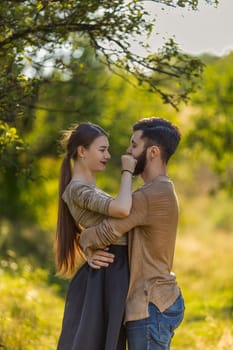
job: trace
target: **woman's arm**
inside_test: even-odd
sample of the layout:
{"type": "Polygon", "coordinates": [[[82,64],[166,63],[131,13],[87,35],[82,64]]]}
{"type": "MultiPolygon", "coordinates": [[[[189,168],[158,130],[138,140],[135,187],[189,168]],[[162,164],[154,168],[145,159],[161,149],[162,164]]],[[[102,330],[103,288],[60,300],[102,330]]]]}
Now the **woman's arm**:
{"type": "MultiPolygon", "coordinates": [[[[85,215],[91,215],[91,217],[96,214],[101,214],[118,218],[124,217],[128,215],[130,211],[132,203],[132,195],[131,191],[132,183],[132,175],[135,167],[136,161],[133,157],[125,154],[122,158],[122,175],[120,187],[119,192],[116,198],[113,198],[103,192],[97,188],[84,183],[78,181],[74,181],[71,185],[68,192],[67,190],[63,195],[63,199],[67,202],[74,213],[81,208],[88,210],[85,215]],[[90,210],[93,213],[89,213],[90,210]]],[[[78,218],[79,212],[77,216],[78,218]]]]}
{"type": "Polygon", "coordinates": [[[121,174],[122,172],[120,187],[117,197],[113,199],[112,200],[109,205],[108,210],[108,215],[114,217],[118,218],[122,218],[128,216],[130,212],[132,204],[132,177],[136,163],[136,161],[132,156],[128,155],[123,155],[121,158],[122,165],[122,169],[121,174]]]}

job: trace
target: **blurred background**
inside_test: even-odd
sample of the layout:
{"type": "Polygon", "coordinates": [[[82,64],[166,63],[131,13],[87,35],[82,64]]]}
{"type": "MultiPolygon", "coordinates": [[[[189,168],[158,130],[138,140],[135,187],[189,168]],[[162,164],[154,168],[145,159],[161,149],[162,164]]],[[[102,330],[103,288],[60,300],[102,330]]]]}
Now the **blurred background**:
{"type": "MultiPolygon", "coordinates": [[[[63,151],[59,143],[62,131],[79,122],[90,121],[99,124],[109,132],[111,160],[107,166],[106,172],[98,175],[98,185],[113,196],[117,193],[120,179],[120,156],[125,152],[130,140],[132,124],[141,118],[155,116],[166,118],[178,125],[182,133],[182,141],[168,168],[168,173],[175,183],[180,205],[180,218],[174,269],[186,301],[186,313],[184,322],[177,331],[173,344],[172,350],[223,350],[233,348],[233,277],[232,273],[233,259],[233,200],[233,51],[229,50],[219,55],[209,51],[196,56],[182,52],[173,39],[168,39],[156,53],[148,51],[148,42],[137,40],[140,33],[152,34],[151,13],[147,13],[140,1],[127,2],[115,1],[110,5],[104,1],[68,1],[64,4],[56,1],[1,1],[0,67],[0,240],[0,349],[11,350],[55,350],[61,326],[66,291],[69,281],[56,277],[53,248],[56,227],[59,172],[63,151]],[[137,52],[129,51],[133,36],[147,54],[139,57],[137,52]]],[[[162,6],[185,8],[195,12],[198,4],[194,1],[158,1],[162,6]]],[[[141,184],[141,179],[134,178],[134,189],[141,184]]]]}

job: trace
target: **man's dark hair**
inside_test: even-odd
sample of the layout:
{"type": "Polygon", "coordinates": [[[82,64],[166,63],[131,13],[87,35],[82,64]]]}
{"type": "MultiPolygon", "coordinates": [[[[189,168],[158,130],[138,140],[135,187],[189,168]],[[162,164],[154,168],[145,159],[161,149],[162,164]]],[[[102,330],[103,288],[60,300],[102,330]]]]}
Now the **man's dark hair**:
{"type": "Polygon", "coordinates": [[[175,151],[178,145],[181,138],[181,134],[177,126],[176,126],[169,121],[162,118],[152,117],[150,118],[145,118],[140,120],[132,126],[134,132],[142,129],[142,134],[141,138],[146,139],[145,148],[149,147],[153,145],[157,145],[160,149],[162,159],[166,164],[170,158],[175,151]]]}

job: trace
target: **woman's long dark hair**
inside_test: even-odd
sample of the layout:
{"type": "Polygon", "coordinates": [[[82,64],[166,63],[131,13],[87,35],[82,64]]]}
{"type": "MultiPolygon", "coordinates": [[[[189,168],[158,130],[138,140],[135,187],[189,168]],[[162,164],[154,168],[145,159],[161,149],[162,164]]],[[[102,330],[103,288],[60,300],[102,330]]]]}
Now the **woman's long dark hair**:
{"type": "Polygon", "coordinates": [[[82,123],[77,125],[71,130],[65,131],[64,133],[62,142],[66,145],[66,154],[61,165],[59,185],[59,192],[58,215],[55,248],[56,261],[58,273],[67,276],[71,276],[74,272],[76,267],[79,250],[77,238],[81,231],[81,229],[72,216],[67,205],[62,199],[62,195],[66,187],[72,178],[71,159],[76,160],[77,158],[77,148],[80,146],[84,146],[85,148],[89,148],[93,141],[98,137],[103,135],[108,136],[106,132],[99,126],[91,123],[82,123]]]}

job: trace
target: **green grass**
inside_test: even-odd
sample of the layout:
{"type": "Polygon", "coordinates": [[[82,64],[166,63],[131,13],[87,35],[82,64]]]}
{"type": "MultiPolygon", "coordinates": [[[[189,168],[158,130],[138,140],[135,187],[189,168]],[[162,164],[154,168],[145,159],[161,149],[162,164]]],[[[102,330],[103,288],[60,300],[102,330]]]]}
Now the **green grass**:
{"type": "Polygon", "coordinates": [[[207,234],[203,232],[193,233],[192,234],[180,235],[178,239],[177,246],[175,264],[175,268],[179,283],[183,291],[186,303],[185,320],[175,334],[172,350],[179,350],[184,349],[191,350],[226,350],[233,349],[233,276],[232,272],[233,260],[232,248],[233,246],[233,236],[230,234],[215,232],[207,234]]]}
{"type": "MultiPolygon", "coordinates": [[[[233,277],[232,273],[233,259],[232,249],[233,245],[233,235],[219,232],[199,232],[180,233],[177,242],[174,270],[183,292],[186,303],[185,319],[176,332],[172,345],[172,350],[226,350],[233,349],[233,277]]],[[[51,284],[48,272],[40,269],[32,270],[31,266],[24,263],[20,268],[13,259],[9,262],[1,261],[0,290],[1,299],[0,306],[0,349],[9,350],[55,350],[60,330],[64,304],[64,300],[56,283],[51,284]]]]}
{"type": "MultiPolygon", "coordinates": [[[[32,271],[29,265],[25,265],[23,270],[20,274],[16,273],[9,273],[9,265],[6,273],[1,269],[1,276],[0,293],[1,297],[0,316],[0,349],[9,350],[49,350],[56,349],[56,345],[59,334],[63,307],[63,299],[57,295],[57,286],[48,286],[47,282],[48,278],[47,272],[39,269],[32,271]]],[[[12,268],[17,268],[13,264],[12,268]]]]}

